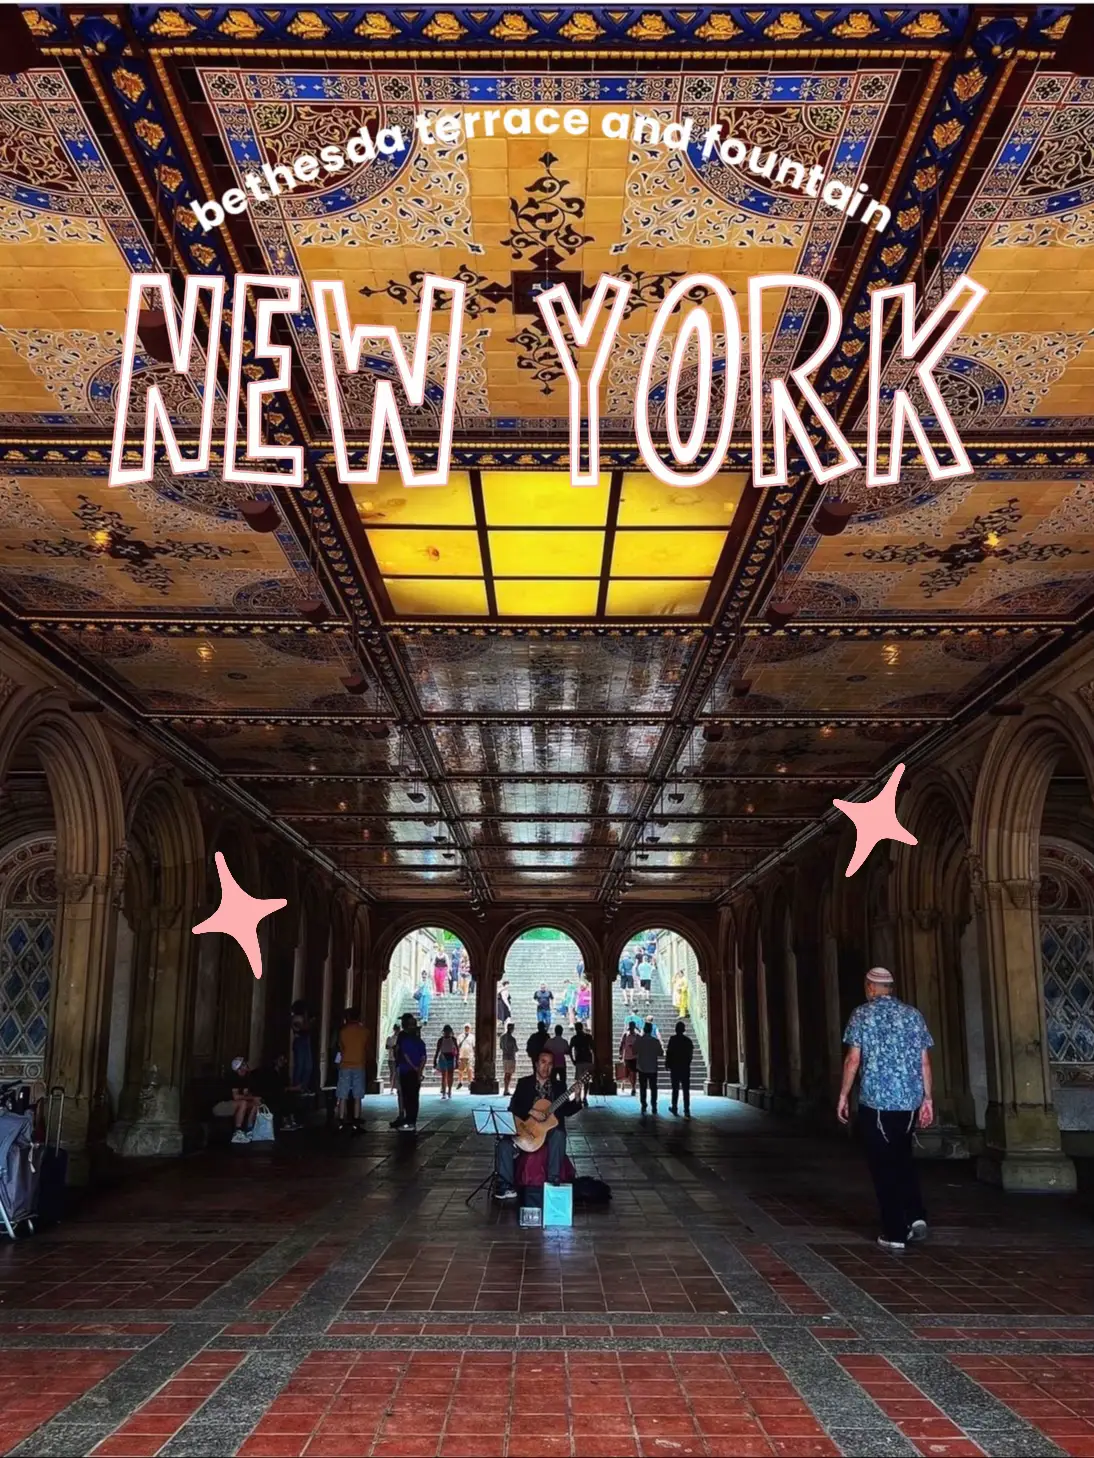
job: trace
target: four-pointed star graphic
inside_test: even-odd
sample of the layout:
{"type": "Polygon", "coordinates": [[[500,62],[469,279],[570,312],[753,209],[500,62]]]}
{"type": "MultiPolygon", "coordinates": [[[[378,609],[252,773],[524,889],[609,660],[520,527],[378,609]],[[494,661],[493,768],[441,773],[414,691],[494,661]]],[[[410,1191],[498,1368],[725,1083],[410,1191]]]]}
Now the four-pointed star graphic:
{"type": "Polygon", "coordinates": [[[215,857],[221,888],[221,904],[212,916],[192,929],[194,934],[221,932],[234,938],[239,944],[247,958],[256,979],[262,977],[262,958],[257,933],[258,923],[271,913],[284,907],[287,903],[284,898],[260,899],[252,897],[239,886],[228,868],[223,853],[217,852],[215,857]]]}
{"type": "Polygon", "coordinates": [[[918,845],[917,838],[904,828],[897,818],[895,802],[897,787],[905,768],[903,762],[895,768],[884,787],[872,800],[857,802],[834,799],[833,805],[847,815],[855,824],[857,835],[854,853],[844,875],[848,878],[859,869],[878,842],[885,839],[892,839],[908,845],[918,845]]]}

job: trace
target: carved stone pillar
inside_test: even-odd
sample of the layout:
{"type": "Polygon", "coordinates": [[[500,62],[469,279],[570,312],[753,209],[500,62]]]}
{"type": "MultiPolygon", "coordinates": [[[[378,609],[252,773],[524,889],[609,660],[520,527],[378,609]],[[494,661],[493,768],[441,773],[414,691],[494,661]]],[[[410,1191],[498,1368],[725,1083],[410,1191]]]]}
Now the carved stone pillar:
{"type": "Polygon", "coordinates": [[[935,1121],[931,1128],[921,1131],[917,1137],[924,1152],[933,1157],[970,1158],[969,1129],[964,1127],[958,1105],[961,1079],[958,1071],[958,1089],[954,1085],[955,1053],[960,1067],[961,1021],[955,1022],[955,1005],[943,985],[951,975],[956,980],[956,968],[952,972],[946,967],[942,915],[935,907],[918,907],[899,915],[896,922],[902,997],[921,1011],[935,1044],[931,1052],[935,1121]]]}
{"type": "Polygon", "coordinates": [[[708,1053],[708,1079],[705,1090],[708,1095],[724,1096],[727,1079],[726,1071],[725,1015],[726,990],[724,976],[720,969],[712,968],[709,980],[706,985],[707,1005],[708,1053]]]}
{"type": "Polygon", "coordinates": [[[1036,881],[981,882],[977,863],[970,857],[974,899],[977,908],[981,954],[984,960],[985,1031],[989,1100],[985,1122],[985,1149],[978,1162],[978,1175],[1009,1190],[1067,1192],[1076,1189],[1075,1166],[1062,1151],[1059,1125],[1053,1103],[1047,1050],[1036,881]]]}
{"type": "Polygon", "coordinates": [[[612,987],[616,974],[602,972],[592,978],[592,1030],[595,1054],[595,1072],[593,1088],[600,1094],[614,1094],[618,1092],[615,1077],[616,1052],[613,1024],[612,987]]]}
{"type": "MultiPolygon", "coordinates": [[[[378,1073],[378,1061],[387,1037],[380,1020],[382,988],[385,970],[371,961],[364,968],[354,969],[359,982],[357,989],[358,995],[352,1005],[360,1008],[362,1022],[369,1033],[365,1062],[365,1085],[367,1094],[380,1094],[381,1088],[378,1073]]],[[[341,1025],[342,1010],[340,1009],[335,1020],[337,1026],[341,1025]]],[[[349,994],[349,978],[347,973],[347,998],[349,994]]]]}
{"type": "Polygon", "coordinates": [[[89,1170],[88,1146],[105,1136],[110,1114],[106,1075],[108,1054],[112,972],[117,896],[124,876],[124,857],[117,856],[117,869],[109,877],[69,872],[58,875],[58,893],[55,970],[56,988],[50,1039],[48,1084],[63,1086],[67,1093],[62,1139],[70,1154],[70,1179],[74,1184],[86,1181],[89,1170]]]}
{"type": "Polygon", "coordinates": [[[472,1094],[497,1094],[499,1087],[496,1072],[498,1037],[496,1025],[497,999],[497,985],[494,979],[483,972],[476,973],[475,1014],[475,1066],[471,1090],[472,1094]]]}
{"type": "Polygon", "coordinates": [[[167,903],[157,894],[141,913],[134,931],[138,958],[133,975],[133,1011],[126,1068],[126,1081],[120,1102],[119,1119],[110,1132],[110,1144],[120,1155],[144,1157],[181,1154],[183,1147],[182,1105],[191,1000],[191,974],[197,947],[192,934],[193,903],[167,903]]]}

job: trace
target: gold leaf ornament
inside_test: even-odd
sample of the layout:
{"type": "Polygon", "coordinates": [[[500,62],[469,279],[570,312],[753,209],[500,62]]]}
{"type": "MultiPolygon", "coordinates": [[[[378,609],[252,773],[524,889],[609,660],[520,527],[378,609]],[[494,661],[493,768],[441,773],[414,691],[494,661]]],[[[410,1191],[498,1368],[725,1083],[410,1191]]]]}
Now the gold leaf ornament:
{"type": "Polygon", "coordinates": [[[973,68],[968,72],[958,76],[954,84],[954,92],[962,102],[966,102],[977,95],[984,86],[984,76],[978,68],[973,68]]]}
{"type": "Polygon", "coordinates": [[[143,81],[139,76],[120,66],[114,73],[114,82],[118,89],[132,102],[138,101],[145,91],[145,86],[143,81]]]}
{"type": "Polygon", "coordinates": [[[660,14],[649,12],[645,12],[636,24],[629,29],[627,33],[631,38],[641,41],[661,41],[671,37],[674,33],[672,29],[660,14]]]}
{"type": "Polygon", "coordinates": [[[192,33],[197,28],[176,10],[164,10],[159,12],[149,28],[152,33],[168,38],[184,38],[192,33]]]}
{"type": "Polygon", "coordinates": [[[564,25],[559,28],[559,34],[574,42],[593,41],[605,33],[592,14],[580,11],[573,14],[564,25]]]}
{"type": "Polygon", "coordinates": [[[776,20],[770,25],[766,27],[764,33],[773,39],[788,40],[798,39],[811,33],[811,28],[797,12],[781,12],[776,20]]]}
{"type": "Polygon", "coordinates": [[[865,12],[853,12],[848,18],[833,27],[833,33],[844,38],[855,39],[865,38],[877,33],[878,28],[865,12]]]}
{"type": "Polygon", "coordinates": [[[526,41],[537,33],[534,29],[523,16],[518,13],[508,12],[503,15],[501,19],[492,29],[490,33],[495,39],[502,41],[526,41]]]}
{"type": "Polygon", "coordinates": [[[726,41],[732,39],[741,33],[740,27],[737,26],[730,16],[719,13],[715,13],[701,26],[696,31],[696,35],[701,39],[715,41],[726,41]]]}
{"type": "Polygon", "coordinates": [[[467,28],[463,26],[456,16],[449,12],[441,12],[434,16],[423,29],[423,34],[431,39],[442,42],[452,42],[457,41],[467,34],[467,28]]]}
{"type": "Polygon", "coordinates": [[[263,28],[250,12],[243,10],[231,10],[217,28],[222,33],[233,38],[251,40],[262,34],[263,28]]]}
{"type": "Polygon", "coordinates": [[[45,38],[52,34],[56,28],[53,23],[35,9],[27,9],[23,11],[23,19],[33,35],[39,38],[45,38]]]}
{"type": "Polygon", "coordinates": [[[939,148],[946,148],[952,145],[962,134],[962,125],[958,120],[952,119],[935,127],[932,133],[932,139],[939,148]]]}
{"type": "Polygon", "coordinates": [[[329,32],[329,28],[314,11],[301,11],[294,18],[287,28],[288,33],[306,40],[318,40],[324,38],[329,32]]]}
{"type": "Polygon", "coordinates": [[[387,40],[398,34],[398,27],[382,12],[368,12],[355,29],[355,33],[367,39],[382,40],[387,40]]]}
{"type": "Polygon", "coordinates": [[[151,150],[157,150],[164,139],[164,132],[161,126],[142,117],[134,125],[134,131],[151,150]]]}
{"type": "Polygon", "coordinates": [[[901,28],[902,33],[910,38],[925,39],[933,39],[944,33],[946,28],[937,12],[924,11],[901,28]]]}

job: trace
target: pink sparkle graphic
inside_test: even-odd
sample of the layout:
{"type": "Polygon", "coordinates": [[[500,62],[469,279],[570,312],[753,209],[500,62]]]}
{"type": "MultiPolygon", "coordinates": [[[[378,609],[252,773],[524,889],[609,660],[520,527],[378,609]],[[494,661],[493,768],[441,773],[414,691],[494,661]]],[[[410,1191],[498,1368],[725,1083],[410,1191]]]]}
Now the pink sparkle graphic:
{"type": "Polygon", "coordinates": [[[913,846],[918,844],[917,838],[900,824],[896,811],[896,790],[905,768],[903,762],[895,768],[885,786],[873,799],[862,802],[851,802],[834,798],[833,805],[847,815],[855,824],[857,835],[855,850],[845,874],[849,878],[860,868],[876,845],[882,840],[891,839],[913,846]]]}
{"type": "Polygon", "coordinates": [[[252,897],[241,888],[232,875],[221,852],[216,852],[215,857],[221,888],[221,904],[212,916],[192,929],[195,935],[213,932],[223,933],[234,938],[245,954],[256,980],[262,977],[262,959],[257,933],[258,923],[270,914],[286,906],[287,902],[284,898],[262,899],[252,897]]]}

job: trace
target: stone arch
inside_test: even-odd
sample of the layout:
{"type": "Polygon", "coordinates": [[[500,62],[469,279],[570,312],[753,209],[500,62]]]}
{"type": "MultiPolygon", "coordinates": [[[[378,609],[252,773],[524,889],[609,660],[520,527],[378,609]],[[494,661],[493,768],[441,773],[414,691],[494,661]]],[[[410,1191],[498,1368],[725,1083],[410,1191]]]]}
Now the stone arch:
{"type": "Polygon", "coordinates": [[[1041,699],[1028,702],[1021,720],[1003,722],[992,737],[981,765],[973,803],[970,870],[984,985],[984,1035],[987,1091],[984,1149],[978,1167],[981,1175],[1008,1188],[1065,1191],[1075,1189],[1075,1169],[1062,1150],[1049,1058],[1039,911],[1039,840],[1049,786],[1060,756],[1069,753],[1080,767],[1089,795],[1094,784],[1094,722],[1086,708],[1061,701],[1041,699]]]}
{"type": "Polygon", "coordinates": [[[671,907],[658,906],[642,911],[627,909],[626,916],[617,916],[605,941],[604,966],[610,979],[616,978],[619,960],[626,945],[633,940],[636,934],[653,926],[674,932],[691,944],[696,956],[699,974],[706,983],[719,971],[717,945],[706,928],[689,916],[671,907]]]}
{"type": "Polygon", "coordinates": [[[1094,800],[1094,719],[1069,703],[1043,702],[1029,705],[1020,722],[1004,721],[991,739],[979,773],[973,805],[970,840],[973,854],[979,858],[978,873],[988,882],[1034,881],[1037,874],[1037,841],[1050,779],[1062,751],[1071,750],[1082,769],[1090,796],[1094,800]]]}
{"type": "Polygon", "coordinates": [[[560,931],[573,940],[580,950],[589,981],[595,985],[603,971],[601,948],[582,920],[565,911],[553,907],[540,912],[522,912],[508,919],[492,937],[487,955],[487,976],[494,987],[500,979],[511,946],[525,933],[540,927],[560,931]]]}
{"type": "MultiPolygon", "coordinates": [[[[56,979],[48,1057],[47,1081],[65,1087],[67,1094],[63,1139],[72,1151],[104,1136],[109,1119],[106,1062],[112,995],[115,895],[121,890],[125,821],[122,793],[115,759],[103,727],[90,715],[73,716],[66,699],[55,690],[27,689],[15,692],[0,719],[0,784],[6,776],[14,755],[24,746],[34,751],[46,776],[55,820],[58,894],[54,966],[56,979]]],[[[88,1163],[82,1154],[71,1163],[73,1179],[86,1178],[88,1163]]]]}
{"type": "Polygon", "coordinates": [[[118,1087],[118,1070],[124,1070],[118,1092],[118,1118],[110,1135],[112,1146],[124,1155],[162,1155],[182,1152],[184,1142],[183,1111],[193,1000],[192,985],[197,946],[192,932],[204,880],[204,836],[195,801],[172,773],[151,769],[132,781],[126,801],[128,859],[125,892],[119,917],[115,967],[116,980],[108,1055],[113,1087],[118,1087]]]}

